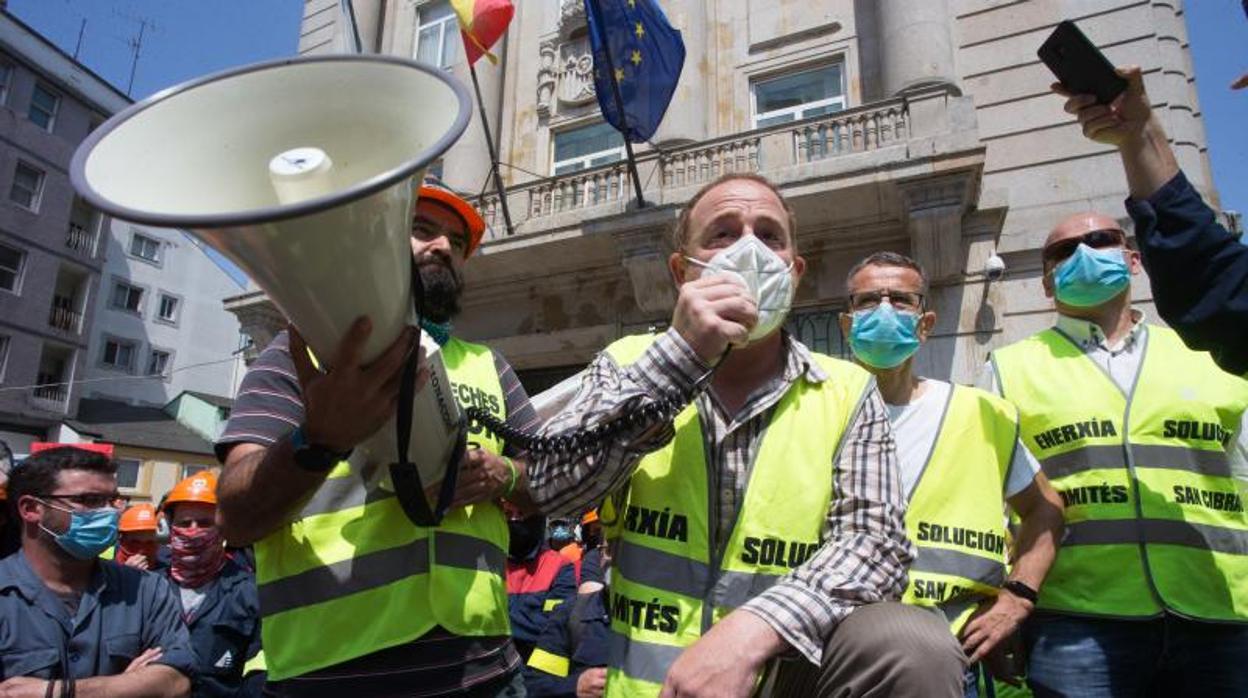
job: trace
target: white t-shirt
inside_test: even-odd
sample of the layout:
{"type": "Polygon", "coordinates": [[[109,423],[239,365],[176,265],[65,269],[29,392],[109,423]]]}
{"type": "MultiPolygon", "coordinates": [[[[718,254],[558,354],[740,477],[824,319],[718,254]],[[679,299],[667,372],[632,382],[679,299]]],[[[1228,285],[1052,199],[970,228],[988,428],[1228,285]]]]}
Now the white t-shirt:
{"type": "MultiPolygon", "coordinates": [[[[908,499],[911,496],[934,446],[943,413],[953,388],[949,383],[933,379],[920,378],[925,389],[917,399],[906,405],[887,405],[901,471],[902,483],[908,499]]],[[[1003,496],[1008,499],[1031,485],[1040,469],[1039,464],[1027,448],[1017,443],[1004,486],[1003,496]]]]}

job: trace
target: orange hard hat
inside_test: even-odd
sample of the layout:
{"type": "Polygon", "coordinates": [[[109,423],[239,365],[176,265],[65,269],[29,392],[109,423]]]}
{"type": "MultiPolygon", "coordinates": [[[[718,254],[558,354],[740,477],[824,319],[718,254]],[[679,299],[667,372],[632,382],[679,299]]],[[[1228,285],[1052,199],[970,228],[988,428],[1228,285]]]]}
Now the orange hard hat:
{"type": "Polygon", "coordinates": [[[157,519],[155,509],[151,503],[140,503],[126,509],[120,518],[119,531],[124,532],[155,532],[157,528],[157,519]]]}
{"type": "Polygon", "coordinates": [[[585,513],[581,521],[581,525],[585,525],[590,523],[599,522],[599,517],[597,509],[592,509],[585,513]]]}
{"type": "Polygon", "coordinates": [[[177,483],[169,493],[164,503],[165,508],[180,502],[195,502],[217,505],[216,489],[217,485],[217,475],[211,471],[201,471],[177,483]]]}
{"type": "Polygon", "coordinates": [[[418,190],[419,199],[433,200],[449,208],[463,220],[469,233],[469,241],[464,255],[466,259],[473,254],[480,244],[485,232],[485,222],[481,216],[474,207],[435,177],[427,177],[418,190]]]}

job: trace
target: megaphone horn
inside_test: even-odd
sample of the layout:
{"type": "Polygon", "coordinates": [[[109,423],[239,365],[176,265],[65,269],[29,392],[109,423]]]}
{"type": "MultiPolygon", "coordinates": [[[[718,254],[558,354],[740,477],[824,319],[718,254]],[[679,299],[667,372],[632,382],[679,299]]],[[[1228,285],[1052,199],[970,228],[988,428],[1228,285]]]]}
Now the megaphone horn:
{"type": "MultiPolygon", "coordinates": [[[[90,204],[119,220],[187,230],[240,267],[299,330],[317,356],[327,360],[356,317],[368,314],[374,327],[362,354],[365,363],[376,357],[413,321],[410,234],[415,193],[413,182],[462,135],[471,115],[467,89],[442,70],[399,58],[378,56],[334,56],[277,60],[223,72],[167,89],[109,119],[82,143],[71,160],[71,182],[90,204]]],[[[462,417],[443,373],[438,402],[413,406],[410,423],[449,420],[445,432],[461,428],[462,417]]],[[[369,463],[391,463],[395,457],[396,430],[393,421],[363,447],[369,463]]],[[[437,482],[458,445],[451,435],[441,445],[441,465],[420,464],[426,482],[437,482]]],[[[439,450],[436,444],[422,443],[421,448],[439,450]]]]}

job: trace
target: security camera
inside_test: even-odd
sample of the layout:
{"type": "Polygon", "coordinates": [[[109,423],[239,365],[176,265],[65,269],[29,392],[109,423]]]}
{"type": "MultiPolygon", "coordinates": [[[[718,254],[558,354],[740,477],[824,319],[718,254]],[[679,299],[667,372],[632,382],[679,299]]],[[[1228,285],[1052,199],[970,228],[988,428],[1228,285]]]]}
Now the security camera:
{"type": "Polygon", "coordinates": [[[988,258],[985,263],[984,271],[989,280],[994,281],[1000,280],[1004,277],[1006,269],[1005,261],[994,251],[988,258]]]}

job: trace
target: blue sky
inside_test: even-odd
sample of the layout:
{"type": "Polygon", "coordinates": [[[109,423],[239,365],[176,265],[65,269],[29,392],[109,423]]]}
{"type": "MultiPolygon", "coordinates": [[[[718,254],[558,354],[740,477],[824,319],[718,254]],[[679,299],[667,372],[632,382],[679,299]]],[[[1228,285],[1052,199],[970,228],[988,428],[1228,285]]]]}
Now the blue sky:
{"type": "MultiPolygon", "coordinates": [[[[185,80],[230,67],[296,54],[303,0],[9,0],[9,10],[71,54],[75,51],[83,19],[87,21],[79,55],[80,60],[124,91],[129,78],[131,62],[130,40],[136,38],[142,18],[155,24],[146,34],[134,81],[133,96],[138,99],[185,80]]],[[[1248,89],[1233,93],[1227,86],[1248,67],[1248,23],[1239,0],[1187,0],[1188,27],[1215,181],[1225,208],[1248,212],[1248,89]]]]}

